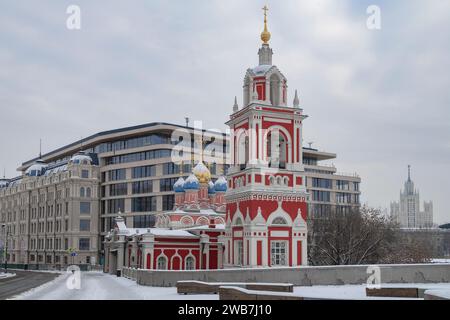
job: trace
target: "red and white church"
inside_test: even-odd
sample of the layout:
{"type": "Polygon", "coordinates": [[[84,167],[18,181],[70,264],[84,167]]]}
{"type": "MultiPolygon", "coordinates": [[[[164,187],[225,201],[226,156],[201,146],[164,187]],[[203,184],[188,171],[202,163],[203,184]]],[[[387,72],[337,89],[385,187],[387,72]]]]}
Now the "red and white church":
{"type": "Polygon", "coordinates": [[[134,267],[146,269],[186,270],[243,267],[298,266],[307,264],[307,205],[308,195],[305,188],[302,155],[302,122],[306,117],[300,107],[296,91],[292,107],[287,105],[287,79],[272,62],[272,50],[269,46],[270,34],[267,30],[266,14],[264,20],[264,30],[261,34],[262,45],[259,51],[259,65],[247,70],[244,80],[243,93],[243,106],[240,110],[236,102],[227,124],[230,128],[231,163],[226,177],[221,177],[213,182],[208,168],[200,160],[185,181],[181,176],[174,185],[175,205],[173,211],[159,214],[154,228],[128,228],[120,215],[116,219],[115,227],[105,238],[105,266],[107,271],[114,273],[123,267],[134,267]]]}

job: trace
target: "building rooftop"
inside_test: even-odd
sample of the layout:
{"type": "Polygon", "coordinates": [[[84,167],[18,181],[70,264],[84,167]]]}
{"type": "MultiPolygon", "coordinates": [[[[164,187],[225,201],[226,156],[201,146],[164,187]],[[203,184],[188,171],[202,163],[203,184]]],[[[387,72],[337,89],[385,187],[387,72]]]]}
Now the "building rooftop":
{"type": "MultiPolygon", "coordinates": [[[[195,128],[170,123],[160,122],[153,122],[144,124],[99,132],[97,133],[64,146],[51,151],[41,156],[42,160],[48,163],[64,156],[70,156],[74,154],[83,146],[83,148],[90,148],[100,143],[109,141],[117,138],[118,137],[131,137],[144,134],[143,129],[149,129],[150,131],[159,127],[166,127],[166,129],[170,129],[182,128],[190,130],[195,130],[195,128]]],[[[21,171],[25,170],[36,161],[39,157],[24,161],[22,164],[17,170],[21,171]]],[[[202,131],[214,134],[221,134],[216,131],[212,131],[203,129],[202,131]]],[[[222,134],[222,136],[226,136],[226,134],[222,134]]]]}

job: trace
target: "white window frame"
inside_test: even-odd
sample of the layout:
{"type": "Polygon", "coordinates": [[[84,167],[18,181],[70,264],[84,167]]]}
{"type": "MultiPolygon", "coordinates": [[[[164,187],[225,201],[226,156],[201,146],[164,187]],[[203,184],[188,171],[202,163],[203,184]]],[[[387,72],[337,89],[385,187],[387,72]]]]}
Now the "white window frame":
{"type": "Polygon", "coordinates": [[[270,247],[271,259],[271,265],[274,266],[288,266],[289,260],[288,262],[289,254],[289,246],[288,241],[282,240],[273,240],[270,242],[271,248],[270,247]]]}

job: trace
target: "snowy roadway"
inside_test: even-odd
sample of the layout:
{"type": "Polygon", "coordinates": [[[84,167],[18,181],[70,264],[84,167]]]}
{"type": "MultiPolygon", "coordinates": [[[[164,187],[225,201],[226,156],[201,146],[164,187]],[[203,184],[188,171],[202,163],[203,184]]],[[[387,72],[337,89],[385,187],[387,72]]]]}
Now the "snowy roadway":
{"type": "MultiPolygon", "coordinates": [[[[66,273],[60,276],[54,280],[30,291],[26,292],[14,297],[14,299],[43,300],[123,300],[131,299],[134,300],[218,300],[218,295],[180,295],[176,293],[176,288],[140,286],[134,281],[99,272],[81,272],[80,289],[69,289],[66,283],[70,275],[66,273]]],[[[343,299],[384,299],[375,297],[366,297],[365,292],[365,285],[343,285],[339,286],[328,286],[294,287],[294,293],[302,296],[314,298],[343,299]]],[[[414,286],[440,288],[444,287],[449,288],[449,283],[444,283],[440,284],[390,284],[390,286],[414,286]]]]}

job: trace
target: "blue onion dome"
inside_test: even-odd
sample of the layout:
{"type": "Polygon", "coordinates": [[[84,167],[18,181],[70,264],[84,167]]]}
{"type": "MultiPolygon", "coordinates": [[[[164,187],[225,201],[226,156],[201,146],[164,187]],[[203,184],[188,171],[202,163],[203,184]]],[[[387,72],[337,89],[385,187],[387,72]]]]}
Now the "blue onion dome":
{"type": "Polygon", "coordinates": [[[198,179],[200,183],[207,183],[211,180],[211,176],[210,171],[204,164],[201,160],[193,169],[192,171],[193,173],[198,179]]]}
{"type": "Polygon", "coordinates": [[[78,152],[76,155],[72,156],[71,160],[70,158],[70,163],[77,164],[91,164],[92,162],[92,158],[88,155],[83,152],[78,152]]]}
{"type": "Polygon", "coordinates": [[[228,187],[227,181],[224,176],[220,176],[216,181],[214,185],[215,191],[218,192],[226,192],[228,187]]]}
{"type": "Polygon", "coordinates": [[[184,186],[184,190],[198,190],[199,188],[199,181],[197,177],[193,174],[191,174],[185,181],[184,186]]]}
{"type": "Polygon", "coordinates": [[[215,186],[213,182],[211,181],[209,181],[208,186],[208,194],[214,194],[216,193],[215,188],[215,186]]]}
{"type": "Polygon", "coordinates": [[[30,176],[39,176],[43,175],[47,167],[46,163],[40,159],[39,159],[25,171],[25,175],[30,176]]]}
{"type": "Polygon", "coordinates": [[[0,179],[0,188],[4,188],[8,186],[9,182],[9,180],[7,179],[0,179]]]}
{"type": "Polygon", "coordinates": [[[185,181],[181,176],[175,183],[173,186],[173,190],[176,192],[184,192],[184,187],[185,181]]]}

